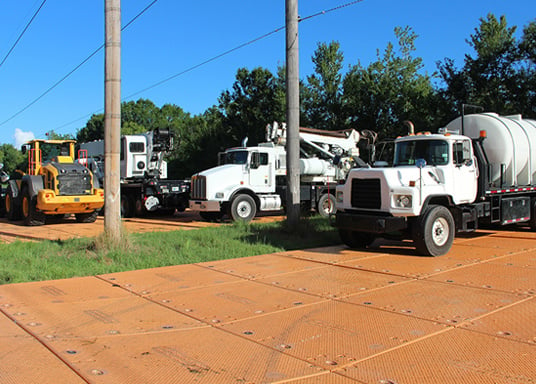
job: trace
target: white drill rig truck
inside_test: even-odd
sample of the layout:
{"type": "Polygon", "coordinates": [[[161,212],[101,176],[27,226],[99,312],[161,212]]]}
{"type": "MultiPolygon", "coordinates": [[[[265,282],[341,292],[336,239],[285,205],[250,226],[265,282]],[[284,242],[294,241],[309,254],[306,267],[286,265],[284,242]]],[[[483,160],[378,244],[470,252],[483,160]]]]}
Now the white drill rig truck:
{"type": "MultiPolygon", "coordinates": [[[[189,206],[191,210],[198,211],[204,220],[218,220],[227,215],[234,221],[250,222],[258,212],[277,211],[284,207],[286,198],[286,124],[276,124],[266,126],[266,142],[253,147],[246,147],[247,139],[241,147],[231,148],[219,154],[219,166],[192,175],[189,206]]],[[[300,186],[301,206],[304,211],[316,210],[325,217],[333,213],[335,208],[335,186],[340,180],[344,180],[348,171],[357,164],[364,165],[359,156],[357,145],[361,137],[360,133],[354,130],[336,131],[325,131],[306,128],[300,128],[300,186]]]]}
{"type": "Polygon", "coordinates": [[[503,117],[493,113],[463,115],[451,122],[436,134],[426,133],[401,137],[395,140],[393,168],[364,168],[351,170],[345,183],[336,189],[337,211],[333,225],[338,228],[342,241],[352,248],[366,248],[378,237],[412,238],[419,254],[433,256],[446,254],[451,248],[456,233],[471,232],[484,225],[529,224],[534,231],[536,227],[536,121],[524,119],[519,115],[503,117]]]}
{"type": "MultiPolygon", "coordinates": [[[[123,217],[144,216],[147,212],[164,211],[172,213],[177,209],[180,213],[188,207],[190,180],[167,180],[167,162],[163,159],[173,148],[174,140],[173,133],[167,129],[156,129],[156,130],[141,134],[122,135],[120,147],[121,213],[123,217]]],[[[87,165],[103,186],[104,174],[104,139],[80,144],[80,150],[87,152],[87,165]]]]}

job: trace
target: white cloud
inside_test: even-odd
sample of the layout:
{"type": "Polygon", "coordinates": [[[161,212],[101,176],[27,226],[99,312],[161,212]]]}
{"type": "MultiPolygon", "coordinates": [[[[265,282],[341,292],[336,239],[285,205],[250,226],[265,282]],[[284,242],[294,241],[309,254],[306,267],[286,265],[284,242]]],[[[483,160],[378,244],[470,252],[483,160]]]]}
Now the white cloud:
{"type": "Polygon", "coordinates": [[[14,136],[15,142],[15,148],[18,148],[27,141],[35,139],[35,137],[34,133],[30,131],[26,132],[25,132],[18,128],[17,129],[16,127],[14,136]]]}

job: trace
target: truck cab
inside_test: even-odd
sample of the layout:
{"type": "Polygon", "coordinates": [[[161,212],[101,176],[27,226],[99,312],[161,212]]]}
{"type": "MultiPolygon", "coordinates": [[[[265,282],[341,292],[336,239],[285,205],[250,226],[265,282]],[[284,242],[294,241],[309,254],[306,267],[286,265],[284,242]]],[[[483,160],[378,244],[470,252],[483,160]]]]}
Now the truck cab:
{"type": "Polygon", "coordinates": [[[281,198],[275,193],[276,177],[286,175],[286,161],[284,148],[267,143],[267,144],[254,147],[243,147],[231,148],[219,154],[218,166],[198,173],[192,176],[190,196],[190,209],[200,212],[200,215],[206,219],[219,219],[225,214],[229,214],[234,220],[248,221],[252,219],[258,210],[268,211],[281,209],[281,198]]]}

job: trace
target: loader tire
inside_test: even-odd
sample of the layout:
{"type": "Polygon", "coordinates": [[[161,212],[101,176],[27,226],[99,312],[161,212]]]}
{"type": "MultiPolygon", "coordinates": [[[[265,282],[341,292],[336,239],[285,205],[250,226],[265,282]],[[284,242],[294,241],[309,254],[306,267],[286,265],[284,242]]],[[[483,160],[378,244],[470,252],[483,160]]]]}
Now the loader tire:
{"type": "Polygon", "coordinates": [[[45,215],[37,210],[36,203],[36,196],[30,196],[29,190],[26,186],[22,190],[22,195],[21,210],[25,225],[30,226],[39,226],[45,224],[45,215]]]}
{"type": "Polygon", "coordinates": [[[16,202],[11,186],[8,186],[5,197],[5,210],[6,216],[9,221],[14,221],[19,220],[21,216],[20,207],[16,202]]]}
{"type": "Polygon", "coordinates": [[[76,221],[79,223],[92,223],[96,221],[98,214],[97,210],[89,213],[81,213],[75,214],[76,221]]]}

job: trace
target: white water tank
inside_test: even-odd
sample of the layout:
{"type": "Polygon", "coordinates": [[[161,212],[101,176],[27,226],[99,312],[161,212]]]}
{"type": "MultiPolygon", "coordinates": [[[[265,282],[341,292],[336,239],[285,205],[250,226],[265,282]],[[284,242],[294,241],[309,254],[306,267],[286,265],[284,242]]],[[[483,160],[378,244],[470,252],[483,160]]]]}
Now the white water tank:
{"type": "Polygon", "coordinates": [[[308,176],[317,175],[323,175],[326,173],[329,166],[329,163],[324,160],[317,158],[299,158],[300,172],[301,175],[310,175],[308,176]]]}
{"type": "Polygon", "coordinates": [[[503,186],[523,186],[536,184],[536,120],[522,119],[521,115],[507,116],[500,116],[494,113],[477,114],[465,115],[463,119],[463,132],[461,116],[446,125],[446,130],[458,132],[472,138],[478,138],[481,131],[486,131],[486,138],[482,144],[491,165],[491,182],[494,187],[501,187],[501,164],[504,165],[503,186]]]}

